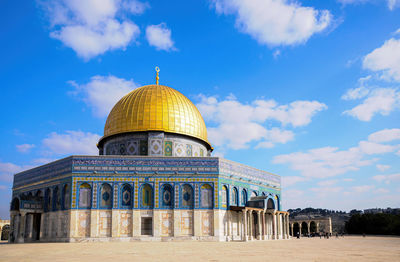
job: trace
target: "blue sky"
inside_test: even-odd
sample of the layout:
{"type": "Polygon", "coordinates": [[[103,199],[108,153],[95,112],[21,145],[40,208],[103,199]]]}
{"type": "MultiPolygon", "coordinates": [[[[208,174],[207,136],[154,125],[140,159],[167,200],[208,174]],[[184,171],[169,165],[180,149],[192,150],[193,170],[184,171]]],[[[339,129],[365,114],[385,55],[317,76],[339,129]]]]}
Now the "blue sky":
{"type": "Polygon", "coordinates": [[[400,0],[329,0],[325,1],[255,0],[152,1],[124,0],[69,0],[45,1],[1,1],[0,81],[2,94],[0,136],[0,217],[7,217],[14,173],[73,154],[97,154],[96,143],[102,135],[107,114],[119,98],[134,88],[155,82],[155,65],[160,67],[160,83],[173,87],[189,97],[198,107],[206,121],[210,140],[215,149],[214,155],[247,164],[282,176],[284,208],[315,207],[343,210],[400,206],[400,0]]]}

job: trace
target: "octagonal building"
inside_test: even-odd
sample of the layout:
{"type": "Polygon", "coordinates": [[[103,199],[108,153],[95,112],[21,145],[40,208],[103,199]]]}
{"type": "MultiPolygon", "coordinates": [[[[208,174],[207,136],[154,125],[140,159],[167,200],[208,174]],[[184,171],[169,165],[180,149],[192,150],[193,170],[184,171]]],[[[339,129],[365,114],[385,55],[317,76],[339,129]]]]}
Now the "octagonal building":
{"type": "Polygon", "coordinates": [[[11,219],[10,242],[56,242],[162,240],[205,240],[212,241],[289,239],[289,214],[281,210],[281,185],[279,176],[228,160],[211,156],[213,148],[208,140],[206,125],[196,106],[185,96],[173,88],[158,84],[158,73],[157,83],[135,89],[119,100],[108,115],[104,130],[104,136],[98,141],[99,156],[71,156],[14,175],[10,213],[11,219]]]}

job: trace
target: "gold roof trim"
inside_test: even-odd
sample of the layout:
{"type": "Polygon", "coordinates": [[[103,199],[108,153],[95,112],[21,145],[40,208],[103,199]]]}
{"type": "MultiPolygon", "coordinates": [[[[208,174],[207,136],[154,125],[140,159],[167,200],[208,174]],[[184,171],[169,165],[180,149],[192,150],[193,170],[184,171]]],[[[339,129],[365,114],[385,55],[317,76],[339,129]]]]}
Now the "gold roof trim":
{"type": "Polygon", "coordinates": [[[200,113],[194,104],[186,97],[178,91],[167,86],[157,84],[155,85],[149,85],[138,88],[130,92],[118,101],[111,111],[106,121],[104,132],[104,136],[100,139],[99,144],[106,138],[113,135],[132,132],[160,131],[185,135],[193,137],[202,140],[208,145],[210,149],[212,148],[207,138],[207,132],[205,123],[200,113]]]}

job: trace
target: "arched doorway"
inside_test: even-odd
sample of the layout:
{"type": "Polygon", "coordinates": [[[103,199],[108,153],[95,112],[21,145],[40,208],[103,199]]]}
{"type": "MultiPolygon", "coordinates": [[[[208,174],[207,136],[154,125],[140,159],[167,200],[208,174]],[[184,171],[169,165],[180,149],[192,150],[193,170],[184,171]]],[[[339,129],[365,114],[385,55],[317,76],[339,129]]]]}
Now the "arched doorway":
{"type": "Polygon", "coordinates": [[[306,222],[302,222],[301,225],[301,234],[303,235],[307,235],[308,233],[308,226],[306,222]]]}
{"type": "Polygon", "coordinates": [[[317,233],[317,228],[316,223],[315,221],[311,221],[310,226],[310,234],[314,234],[317,233]]]}
{"type": "Polygon", "coordinates": [[[10,225],[4,225],[2,229],[1,230],[1,240],[8,240],[9,238],[10,229],[10,225]]]}
{"type": "Polygon", "coordinates": [[[293,236],[297,236],[298,232],[299,234],[300,227],[298,222],[295,222],[293,225],[293,230],[292,234],[293,236]]]}

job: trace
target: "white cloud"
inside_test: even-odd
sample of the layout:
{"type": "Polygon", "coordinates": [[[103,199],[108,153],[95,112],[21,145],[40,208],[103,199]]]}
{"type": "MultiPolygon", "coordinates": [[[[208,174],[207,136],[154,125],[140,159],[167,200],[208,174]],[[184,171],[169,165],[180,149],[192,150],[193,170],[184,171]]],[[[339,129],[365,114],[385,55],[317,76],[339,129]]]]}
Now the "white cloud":
{"type": "Polygon", "coordinates": [[[307,181],[309,179],[299,176],[282,176],[282,187],[285,188],[289,187],[298,183],[301,182],[307,181]]]}
{"type": "Polygon", "coordinates": [[[31,168],[31,166],[21,166],[11,163],[7,162],[7,163],[0,162],[0,180],[3,181],[8,182],[12,182],[13,178],[13,175],[17,173],[25,170],[31,168]]]}
{"type": "Polygon", "coordinates": [[[372,185],[362,185],[360,186],[356,186],[352,187],[352,190],[357,193],[362,193],[370,191],[376,187],[372,185]]]}
{"type": "Polygon", "coordinates": [[[365,86],[365,83],[369,81],[372,77],[370,74],[369,76],[360,78],[358,81],[359,85],[359,87],[357,88],[347,90],[347,91],[341,98],[344,100],[353,100],[362,98],[366,96],[367,96],[370,91],[368,87],[365,86]]]}
{"type": "Polygon", "coordinates": [[[334,179],[333,179],[331,180],[327,180],[321,181],[317,183],[319,186],[326,187],[334,185],[339,181],[334,179]]]}
{"type": "Polygon", "coordinates": [[[348,182],[352,182],[355,180],[351,178],[345,178],[341,180],[344,180],[342,181],[348,182]]]}
{"type": "Polygon", "coordinates": [[[201,102],[197,104],[197,106],[205,120],[211,122],[208,126],[208,134],[211,142],[216,146],[224,146],[235,149],[239,149],[248,147],[249,143],[257,141],[257,148],[268,148],[272,147],[277,143],[286,143],[294,138],[293,132],[282,128],[274,127],[267,129],[265,125],[267,121],[275,121],[284,127],[287,126],[298,127],[307,125],[311,122],[311,118],[318,112],[327,108],[325,104],[315,101],[296,101],[286,105],[279,105],[273,100],[256,100],[249,104],[241,104],[233,95],[220,102],[216,97],[208,97],[200,95],[201,102]]]}
{"type": "Polygon", "coordinates": [[[45,9],[49,17],[52,28],[50,36],[63,42],[63,44],[71,48],[81,57],[87,60],[111,50],[120,49],[124,49],[133,41],[137,38],[140,33],[139,27],[131,21],[126,18],[126,14],[132,13],[137,14],[145,11],[147,5],[137,1],[113,0],[89,0],[85,1],[75,0],[57,0],[55,1],[40,1],[41,6],[45,9]]]}
{"type": "Polygon", "coordinates": [[[397,89],[389,88],[376,88],[370,92],[366,99],[360,104],[353,108],[349,110],[344,111],[343,113],[354,117],[362,121],[370,121],[375,114],[387,115],[394,110],[400,108],[400,93],[397,89]]]}
{"type": "Polygon", "coordinates": [[[398,0],[387,0],[388,4],[388,7],[390,10],[394,10],[396,7],[400,6],[400,1],[398,0]]]}
{"type": "Polygon", "coordinates": [[[373,179],[379,182],[384,182],[388,184],[392,182],[400,182],[400,173],[396,174],[384,175],[379,175],[373,176],[373,179]]]}
{"type": "MultiPolygon", "coordinates": [[[[373,0],[336,0],[339,2],[345,5],[352,4],[361,4],[369,2],[373,2],[373,0]]],[[[389,9],[392,10],[398,6],[399,6],[400,1],[396,0],[387,0],[385,1],[389,9]]]]}
{"type": "Polygon", "coordinates": [[[381,73],[381,74],[384,79],[400,81],[400,39],[395,39],[393,38],[388,40],[380,47],[374,50],[370,54],[366,55],[363,61],[363,67],[372,71],[381,73]]]}
{"type": "Polygon", "coordinates": [[[92,155],[98,155],[98,150],[96,146],[97,143],[100,138],[100,135],[94,134],[89,132],[75,131],[67,131],[63,134],[59,134],[55,132],[49,134],[48,137],[42,140],[43,145],[47,153],[53,155],[69,155],[73,154],[92,155]]]}
{"type": "Polygon", "coordinates": [[[35,147],[35,145],[33,144],[23,144],[19,145],[16,145],[17,151],[18,151],[22,153],[28,153],[31,149],[35,147]]]}
{"type": "Polygon", "coordinates": [[[146,38],[149,44],[149,45],[153,46],[158,50],[162,50],[166,51],[177,50],[175,49],[173,40],[171,38],[171,30],[167,28],[166,24],[164,23],[160,23],[162,24],[147,26],[146,31],[146,38]]]}
{"type": "MultiPolygon", "coordinates": [[[[278,164],[289,164],[292,169],[300,172],[304,177],[323,178],[332,177],[346,173],[350,171],[358,171],[361,167],[371,165],[378,160],[376,159],[368,159],[366,156],[394,152],[400,145],[387,145],[369,141],[360,141],[357,147],[353,147],[346,150],[339,150],[335,147],[326,147],[311,149],[305,152],[298,152],[274,156],[273,163],[278,164]]],[[[385,129],[372,134],[367,138],[377,141],[387,141],[397,137],[392,135],[396,133],[396,129],[391,130],[385,129]],[[389,135],[385,137],[384,135],[389,135]]]]}
{"type": "Polygon", "coordinates": [[[369,155],[376,154],[380,154],[392,152],[397,148],[395,146],[387,145],[380,144],[368,141],[360,141],[359,143],[359,147],[362,152],[369,155]]]}
{"type": "Polygon", "coordinates": [[[124,1],[121,3],[122,7],[122,9],[126,10],[133,14],[138,15],[143,14],[146,9],[150,8],[150,6],[148,2],[141,2],[136,0],[132,0],[130,1],[124,1]]]}
{"type": "Polygon", "coordinates": [[[368,140],[374,142],[389,142],[400,139],[400,129],[396,128],[392,129],[385,129],[374,133],[370,135],[369,134],[368,140]]]}
{"type": "Polygon", "coordinates": [[[93,76],[90,82],[86,84],[80,85],[73,81],[68,82],[75,87],[75,91],[70,93],[77,96],[82,97],[86,104],[91,107],[95,116],[100,117],[106,117],[109,113],[114,105],[125,95],[131,91],[137,88],[139,86],[132,80],[127,80],[115,77],[116,76],[93,76]]]}
{"type": "Polygon", "coordinates": [[[280,143],[284,144],[294,139],[294,133],[291,131],[286,130],[282,130],[278,128],[273,128],[271,129],[266,131],[265,137],[264,137],[267,141],[260,142],[256,147],[257,148],[269,148],[273,147],[275,143],[280,143]]]}
{"type": "Polygon", "coordinates": [[[392,166],[388,165],[377,164],[376,167],[379,171],[383,172],[391,167],[392,166]]]}
{"type": "Polygon", "coordinates": [[[322,178],[326,178],[335,176],[349,172],[359,170],[360,167],[370,165],[374,161],[363,159],[363,155],[358,148],[351,148],[347,150],[339,151],[338,148],[330,147],[311,149],[306,152],[298,152],[274,156],[273,163],[278,164],[289,164],[292,169],[299,171],[305,177],[322,178]]]}
{"type": "Polygon", "coordinates": [[[378,188],[374,191],[377,193],[384,194],[389,192],[389,190],[384,188],[378,188]]]}
{"type": "Polygon", "coordinates": [[[326,29],[332,22],[332,16],[330,12],[326,10],[317,10],[312,7],[302,7],[299,2],[283,0],[255,0],[251,1],[233,0],[212,0],[212,5],[218,14],[232,15],[236,15],[236,28],[242,32],[248,34],[262,44],[270,46],[275,46],[294,45],[304,43],[313,35],[326,29]]]}
{"type": "Polygon", "coordinates": [[[311,191],[315,192],[316,196],[319,198],[323,198],[334,195],[340,192],[342,192],[343,188],[344,187],[339,187],[324,186],[320,187],[310,188],[311,191]]]}

